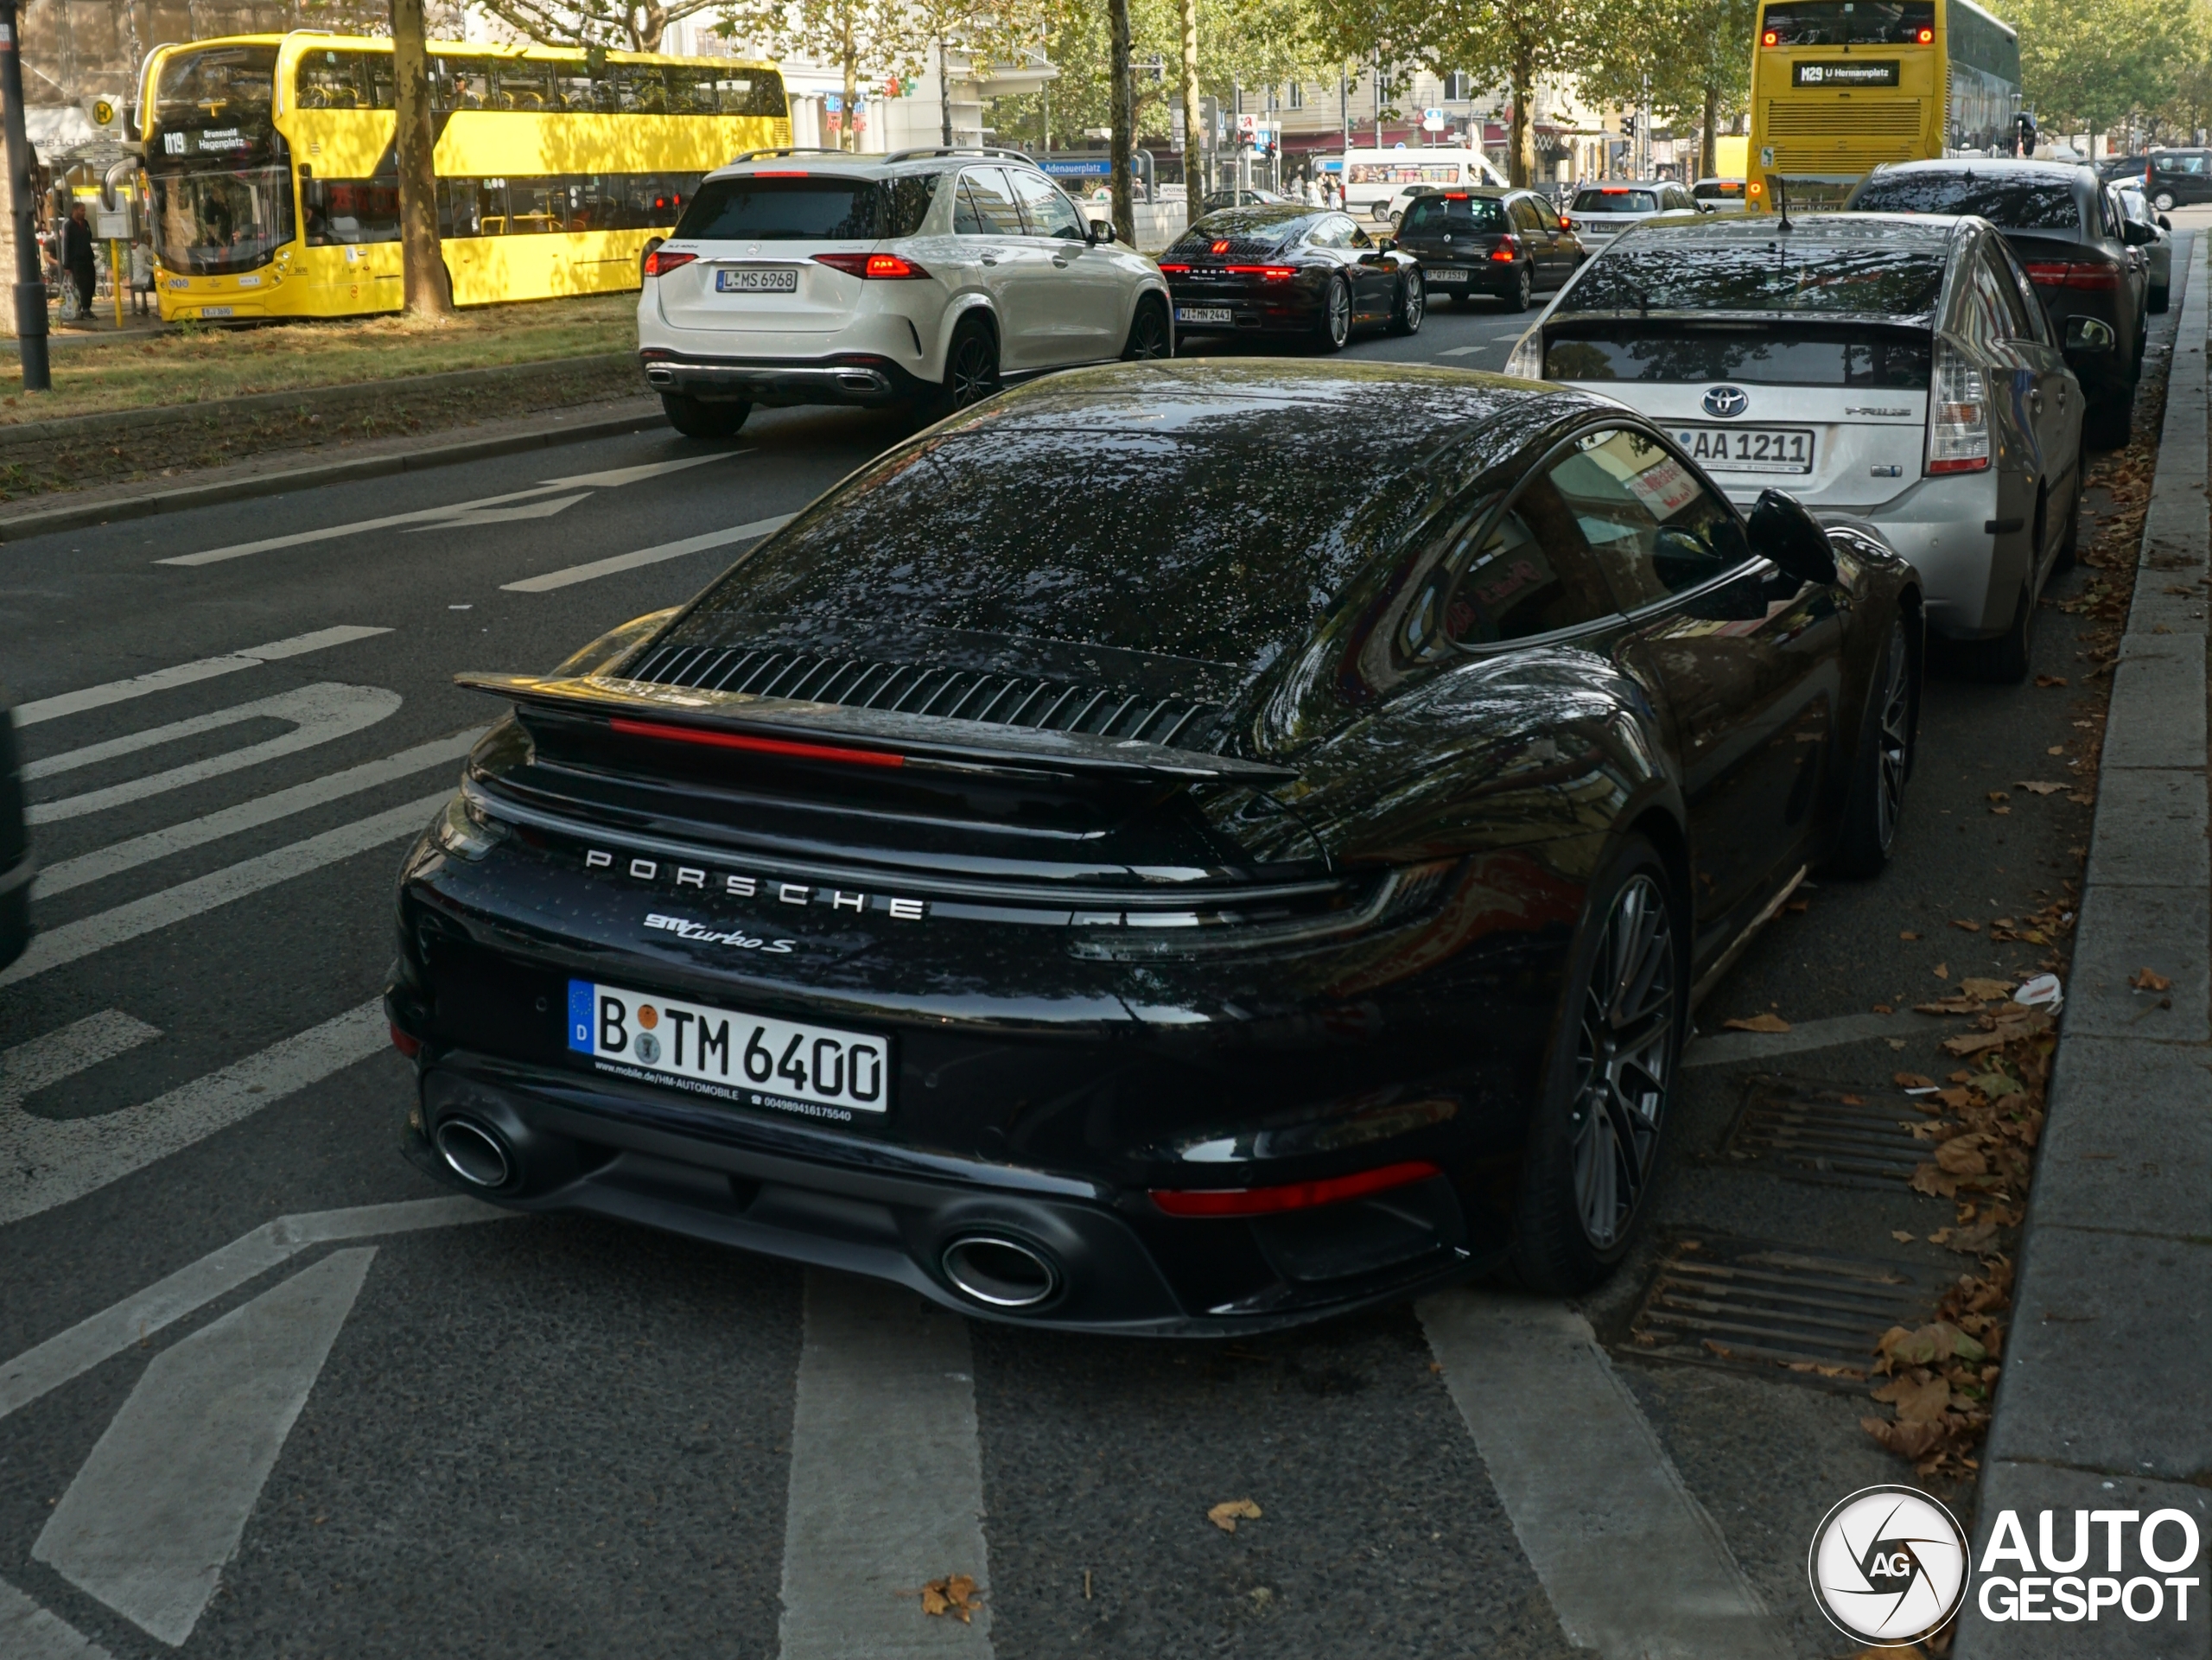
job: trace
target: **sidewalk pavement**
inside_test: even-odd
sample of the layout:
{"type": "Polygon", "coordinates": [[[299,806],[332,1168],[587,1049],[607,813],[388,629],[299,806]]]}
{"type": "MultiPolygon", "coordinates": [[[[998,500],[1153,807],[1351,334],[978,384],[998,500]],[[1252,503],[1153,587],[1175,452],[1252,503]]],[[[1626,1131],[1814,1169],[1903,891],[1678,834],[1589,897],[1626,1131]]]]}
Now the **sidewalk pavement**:
{"type": "MultiPolygon", "coordinates": [[[[2096,817],[2008,1341],[1980,1485],[1974,1554],[1978,1571],[2000,1512],[2017,1511],[2028,1544],[2040,1551],[2039,1512],[2053,1511],[2056,1551],[2073,1554],[2075,1511],[2182,1510],[2212,1542],[2212,857],[2208,857],[2206,665],[2209,557],[2207,479],[2208,250],[2212,233],[2190,236],[2158,461],[2106,728],[2096,817]],[[2138,989],[2145,969],[2171,982],[2170,989],[2138,989]]],[[[2212,1604],[2201,1552],[2186,1615],[2138,1622],[2107,1605],[2098,1624],[1992,1622],[1972,1599],[1961,1619],[1955,1660],[2037,1660],[2040,1657],[2212,1657],[2212,1604]]],[[[2112,1543],[2120,1579],[2158,1574],[2129,1529],[2112,1543]]],[[[2081,1574],[2106,1573],[2105,1527],[2094,1529],[2097,1549],[2081,1574]]],[[[2154,1548],[2169,1557],[2181,1548],[2181,1533],[2168,1526],[2154,1548]]]]}

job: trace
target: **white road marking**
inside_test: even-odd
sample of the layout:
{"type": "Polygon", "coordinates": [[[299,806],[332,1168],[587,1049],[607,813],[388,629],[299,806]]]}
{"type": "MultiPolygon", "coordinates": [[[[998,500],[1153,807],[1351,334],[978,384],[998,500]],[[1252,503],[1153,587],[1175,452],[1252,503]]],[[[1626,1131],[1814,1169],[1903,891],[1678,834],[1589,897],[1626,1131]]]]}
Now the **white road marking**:
{"type": "Polygon", "coordinates": [[[30,1095],[161,1036],[160,1030],[118,1010],[108,1008],[0,1052],[0,1124],[30,1095]]]}
{"type": "Polygon", "coordinates": [[[4,1417],[305,1250],[327,1243],[510,1219],[518,1215],[464,1195],[450,1196],[282,1216],[255,1229],[0,1365],[0,1417],[4,1417]]]}
{"type": "Polygon", "coordinates": [[[0,1653],[11,1660],[111,1660],[107,1650],[86,1638],[73,1627],[4,1581],[0,1581],[0,1653]]]}
{"type": "Polygon", "coordinates": [[[1700,1036],[1686,1049],[1681,1064],[1686,1067],[1700,1067],[1762,1059],[1881,1037],[1900,1037],[1929,1031],[1904,1017],[1881,1015],[1869,1013],[1797,1023],[1787,1033],[1724,1032],[1700,1036]]]}
{"type": "Polygon", "coordinates": [[[1486,346],[1464,346],[1446,349],[1440,353],[1439,356],[1446,358],[1453,358],[1477,354],[1490,348],[1486,346]]]}
{"type": "Polygon", "coordinates": [[[925,1303],[915,1291],[825,1270],[809,1269],[805,1282],[804,1334],[792,1424],[782,1588],[780,1660],[898,1660],[909,1656],[990,1657],[988,1602],[970,1625],[924,1615],[916,1593],[929,1580],[965,1572],[988,1590],[980,1460],[969,1334],[963,1320],[925,1303]]]}
{"type": "Polygon", "coordinates": [[[413,527],[410,535],[550,518],[589,498],[589,491],[571,495],[548,499],[504,507],[479,509],[438,522],[413,527]]]}
{"type": "Polygon", "coordinates": [[[23,955],[0,974],[0,986],[10,985],[396,840],[419,833],[451,796],[449,790],[372,815],[135,900],[39,932],[23,955]]]}
{"type": "Polygon", "coordinates": [[[573,476],[546,481],[531,488],[443,506],[287,534],[155,561],[158,565],[200,567],[264,552],[346,537],[402,525],[433,525],[440,521],[469,522],[471,513],[581,487],[592,487],[622,485],[753,452],[740,450],[573,476]]]}
{"type": "Polygon", "coordinates": [[[339,626],[217,657],[204,658],[21,705],[14,711],[15,724],[23,727],[193,684],[198,681],[393,632],[385,626],[339,626]]]}
{"type": "Polygon", "coordinates": [[[464,757],[486,730],[477,728],[427,742],[385,758],[297,785],[175,825],[141,835],[54,864],[38,873],[33,893],[50,896],[332,801],[464,757]]]}
{"type": "Polygon", "coordinates": [[[370,1245],[336,1251],[156,1355],[54,1509],[30,1553],[79,1587],[172,1647],[184,1644],[207,1604],[363,1284],[377,1249],[370,1245]]]}
{"type": "Polygon", "coordinates": [[[260,1052],[141,1103],[93,1116],[58,1119],[35,1116],[0,1100],[0,1224],[25,1218],[83,1196],[162,1159],[389,1046],[388,1021],[378,999],[294,1034],[260,1052]]]}
{"type": "Polygon", "coordinates": [[[1791,1650],[1707,1514],[1687,1487],[1581,1316],[1557,1302],[1467,1288],[1423,1299],[1416,1307],[1452,1398],[1477,1445],[1499,1498],[1571,1644],[1614,1660],[1767,1660],[1791,1650]]]}
{"type": "Polygon", "coordinates": [[[794,515],[786,514],[570,567],[503,585],[503,591],[533,593],[550,591],[593,579],[699,552],[760,539],[787,524],[794,515]]]}
{"type": "Polygon", "coordinates": [[[383,688],[320,683],[33,762],[23,770],[25,778],[38,779],[252,719],[270,719],[294,723],[289,733],[172,769],[54,801],[29,805],[27,819],[34,824],[56,822],[101,811],[198,783],[336,740],[383,721],[401,706],[400,694],[383,688]]]}

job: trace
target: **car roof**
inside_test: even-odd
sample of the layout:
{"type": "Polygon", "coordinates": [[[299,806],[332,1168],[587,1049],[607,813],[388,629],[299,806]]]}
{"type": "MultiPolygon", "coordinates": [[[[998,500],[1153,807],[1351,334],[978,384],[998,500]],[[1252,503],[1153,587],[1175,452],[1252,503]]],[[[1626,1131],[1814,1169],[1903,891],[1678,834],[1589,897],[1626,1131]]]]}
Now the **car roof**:
{"type": "Polygon", "coordinates": [[[1411,187],[1417,194],[1501,200],[1511,195],[1531,194],[1527,188],[1476,183],[1465,185],[1427,184],[1411,187]]]}
{"type": "Polygon", "coordinates": [[[1923,176],[1992,177],[2041,181],[2054,183],[2078,184],[2095,181],[2094,169],[2088,163],[2013,158],[1948,158],[1883,164],[1877,171],[1880,176],[1923,176]]]}
{"type": "Polygon", "coordinates": [[[874,154],[795,148],[751,152],[708,174],[709,178],[734,177],[760,172],[820,174],[863,179],[886,179],[965,162],[1037,165],[1033,159],[1022,153],[1001,149],[955,149],[874,154]]]}
{"type": "MultiPolygon", "coordinates": [[[[1776,214],[1704,216],[1664,227],[1663,246],[1774,241],[1786,236],[1796,241],[1834,243],[1874,241],[1893,245],[1902,242],[1934,245],[1949,241],[1963,226],[1980,222],[1962,216],[1870,213],[1792,213],[1787,232],[1776,214]]],[[[1661,245],[1656,231],[1632,245],[1638,247],[1661,245]]]]}

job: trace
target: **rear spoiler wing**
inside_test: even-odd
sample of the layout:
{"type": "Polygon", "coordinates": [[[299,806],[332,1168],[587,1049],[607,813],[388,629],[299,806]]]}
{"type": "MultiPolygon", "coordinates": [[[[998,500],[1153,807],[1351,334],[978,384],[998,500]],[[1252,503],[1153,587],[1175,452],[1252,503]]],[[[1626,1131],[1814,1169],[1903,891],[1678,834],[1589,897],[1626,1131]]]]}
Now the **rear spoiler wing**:
{"type": "Polygon", "coordinates": [[[624,734],[815,761],[1028,779],[1087,779],[1153,785],[1217,783],[1264,788],[1296,779],[1294,768],[1096,735],[1014,727],[787,699],[688,689],[606,676],[563,677],[466,672],[454,677],[457,685],[511,700],[519,707],[608,721],[624,734]]]}

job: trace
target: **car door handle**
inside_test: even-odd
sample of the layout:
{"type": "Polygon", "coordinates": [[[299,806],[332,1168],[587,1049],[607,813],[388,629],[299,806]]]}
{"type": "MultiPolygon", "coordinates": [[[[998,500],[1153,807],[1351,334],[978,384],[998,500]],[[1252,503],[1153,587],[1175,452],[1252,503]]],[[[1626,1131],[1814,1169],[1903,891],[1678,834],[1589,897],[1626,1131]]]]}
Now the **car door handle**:
{"type": "Polygon", "coordinates": [[[997,254],[987,252],[980,256],[980,263],[987,266],[995,266],[998,262],[997,254]]]}
{"type": "Polygon", "coordinates": [[[2028,398],[2029,405],[2032,412],[2041,414],[2044,405],[2044,399],[2041,390],[2031,390],[2028,398]]]}
{"type": "Polygon", "coordinates": [[[1066,255],[1054,255],[1052,263],[1056,268],[1065,270],[1069,267],[1070,260],[1066,255]]]}

